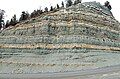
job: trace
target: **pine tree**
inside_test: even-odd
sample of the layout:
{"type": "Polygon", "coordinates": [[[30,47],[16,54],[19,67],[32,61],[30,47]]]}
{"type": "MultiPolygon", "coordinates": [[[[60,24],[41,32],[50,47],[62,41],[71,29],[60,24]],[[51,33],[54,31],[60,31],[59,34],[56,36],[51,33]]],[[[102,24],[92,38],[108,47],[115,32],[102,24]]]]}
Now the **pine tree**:
{"type": "Polygon", "coordinates": [[[61,5],[62,3],[62,7],[64,7],[64,2],[62,1],[61,5]]]}
{"type": "Polygon", "coordinates": [[[29,15],[28,11],[26,11],[26,19],[29,19],[30,17],[30,13],[29,15]]]}
{"type": "Polygon", "coordinates": [[[4,16],[0,15],[0,31],[2,27],[3,17],[4,16]]]}
{"type": "Polygon", "coordinates": [[[60,8],[58,4],[57,5],[57,9],[59,9],[60,8]]]}
{"type": "Polygon", "coordinates": [[[0,31],[1,29],[4,25],[4,21],[3,18],[5,11],[4,10],[0,10],[0,31]]]}
{"type": "Polygon", "coordinates": [[[75,5],[79,3],[81,3],[81,0],[75,0],[74,2],[74,6],[75,5]]]}
{"type": "Polygon", "coordinates": [[[5,28],[8,28],[10,25],[10,23],[8,19],[6,22],[5,28]]]}
{"type": "Polygon", "coordinates": [[[28,20],[27,19],[27,15],[25,11],[23,11],[19,20],[20,21],[28,20]]]}
{"type": "Polygon", "coordinates": [[[14,23],[12,18],[10,21],[10,25],[13,26],[13,22],[14,23]]]}
{"type": "Polygon", "coordinates": [[[74,3],[70,0],[67,0],[66,7],[68,7],[72,5],[74,3]]]}
{"type": "Polygon", "coordinates": [[[53,7],[51,5],[50,11],[53,11],[53,7]]]}
{"type": "Polygon", "coordinates": [[[15,26],[17,23],[18,22],[16,18],[16,15],[14,15],[11,20],[10,23],[10,25],[15,26]]]}
{"type": "Polygon", "coordinates": [[[14,25],[16,25],[18,21],[17,22],[17,18],[15,14],[13,17],[14,25]]]}
{"type": "Polygon", "coordinates": [[[48,12],[48,9],[49,8],[45,7],[45,11],[43,12],[48,12]]]}
{"type": "Polygon", "coordinates": [[[77,0],[77,3],[81,3],[83,1],[81,0],[77,0]]]}
{"type": "Polygon", "coordinates": [[[25,11],[23,11],[20,17],[19,21],[21,21],[25,20],[25,11]]]}
{"type": "Polygon", "coordinates": [[[75,6],[77,4],[77,0],[75,0],[74,3],[75,6]]]}
{"type": "Polygon", "coordinates": [[[106,1],[104,4],[104,6],[108,8],[110,11],[112,8],[109,1],[106,1]]]}

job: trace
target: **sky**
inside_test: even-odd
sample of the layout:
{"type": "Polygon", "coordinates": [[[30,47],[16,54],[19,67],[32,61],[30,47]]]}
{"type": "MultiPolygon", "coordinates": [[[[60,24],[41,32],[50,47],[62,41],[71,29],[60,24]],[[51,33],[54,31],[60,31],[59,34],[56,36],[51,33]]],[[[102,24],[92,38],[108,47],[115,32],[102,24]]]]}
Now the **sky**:
{"type": "MultiPolygon", "coordinates": [[[[40,9],[44,9],[45,7],[56,6],[56,4],[62,5],[61,4],[61,2],[64,1],[64,2],[67,0],[0,0],[0,9],[5,10],[6,14],[5,12],[5,20],[8,20],[6,19],[10,20],[10,18],[15,14],[16,14],[18,19],[20,16],[22,11],[28,11],[30,13],[34,10],[42,8],[40,9]]],[[[120,6],[119,2],[120,2],[119,0],[108,0],[110,3],[112,7],[112,12],[116,19],[120,22],[120,6]]],[[[96,1],[101,3],[103,5],[106,0],[82,0],[82,2],[96,1]]]]}

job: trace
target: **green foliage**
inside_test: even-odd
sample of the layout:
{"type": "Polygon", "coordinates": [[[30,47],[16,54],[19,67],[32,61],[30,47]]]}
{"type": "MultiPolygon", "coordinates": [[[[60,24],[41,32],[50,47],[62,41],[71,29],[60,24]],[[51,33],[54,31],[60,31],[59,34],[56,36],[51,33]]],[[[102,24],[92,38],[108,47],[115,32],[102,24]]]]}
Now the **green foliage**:
{"type": "Polygon", "coordinates": [[[81,0],[75,0],[74,2],[74,6],[75,5],[79,3],[81,3],[81,0]]]}
{"type": "Polygon", "coordinates": [[[29,18],[29,14],[24,11],[23,11],[19,20],[19,21],[23,21],[28,19],[29,18]]]}
{"type": "Polygon", "coordinates": [[[61,5],[62,3],[62,7],[64,7],[64,2],[62,1],[61,5]]]}
{"type": "Polygon", "coordinates": [[[45,11],[43,12],[48,12],[48,9],[49,8],[45,7],[45,11]]]}
{"type": "Polygon", "coordinates": [[[0,9],[0,31],[1,29],[4,25],[4,21],[3,18],[5,11],[0,9]]]}
{"type": "Polygon", "coordinates": [[[31,13],[30,17],[33,18],[34,18],[41,15],[43,12],[42,10],[35,10],[31,13]]]}
{"type": "Polygon", "coordinates": [[[30,17],[32,18],[36,17],[37,13],[37,11],[35,10],[31,13],[30,17]]]}
{"type": "Polygon", "coordinates": [[[66,7],[68,7],[72,5],[73,4],[72,0],[67,0],[66,7]]]}
{"type": "Polygon", "coordinates": [[[58,4],[57,5],[57,9],[59,9],[60,8],[58,4]]]}
{"type": "Polygon", "coordinates": [[[10,25],[15,26],[17,23],[18,22],[16,18],[16,15],[14,15],[11,20],[10,23],[10,25]]]}
{"type": "Polygon", "coordinates": [[[5,28],[9,27],[10,25],[10,23],[8,19],[6,22],[5,28]]]}
{"type": "Polygon", "coordinates": [[[109,1],[106,1],[104,4],[104,6],[108,8],[110,11],[112,8],[109,1]]]}
{"type": "Polygon", "coordinates": [[[50,11],[53,11],[53,6],[51,6],[50,11]]]}

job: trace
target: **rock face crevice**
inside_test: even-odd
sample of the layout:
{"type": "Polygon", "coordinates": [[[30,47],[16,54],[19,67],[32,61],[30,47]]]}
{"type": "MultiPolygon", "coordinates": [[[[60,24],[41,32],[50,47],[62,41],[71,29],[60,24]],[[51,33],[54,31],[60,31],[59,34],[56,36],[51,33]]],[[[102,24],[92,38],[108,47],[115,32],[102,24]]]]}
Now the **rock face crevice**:
{"type": "Polygon", "coordinates": [[[84,2],[86,3],[82,3],[66,8],[64,8],[56,12],[54,12],[41,16],[38,17],[33,20],[32,19],[25,22],[20,23],[13,27],[9,28],[6,29],[0,32],[0,73],[32,73],[51,72],[60,72],[77,70],[94,68],[120,64],[117,61],[120,60],[119,57],[117,60],[115,59],[119,56],[120,50],[120,23],[116,20],[112,14],[112,12],[108,10],[108,9],[97,2],[84,2]],[[116,58],[115,58],[111,56],[116,56],[116,58]],[[110,61],[111,59],[111,63],[109,63],[110,61]],[[7,72],[8,70],[9,68],[9,72],[7,72]]]}

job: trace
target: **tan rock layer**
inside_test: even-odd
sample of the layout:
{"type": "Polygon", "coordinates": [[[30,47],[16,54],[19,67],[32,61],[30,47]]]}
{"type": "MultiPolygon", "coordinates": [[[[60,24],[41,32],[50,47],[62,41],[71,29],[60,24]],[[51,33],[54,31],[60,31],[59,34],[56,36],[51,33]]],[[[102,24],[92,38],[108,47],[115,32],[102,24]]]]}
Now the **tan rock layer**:
{"type": "Polygon", "coordinates": [[[119,47],[115,47],[103,46],[96,45],[86,44],[78,44],[74,43],[70,44],[45,44],[42,43],[38,44],[3,44],[5,45],[1,44],[0,43],[0,48],[42,48],[55,49],[64,48],[62,49],[66,48],[70,49],[77,48],[85,48],[92,49],[105,50],[109,50],[120,51],[120,48],[119,47]]]}

